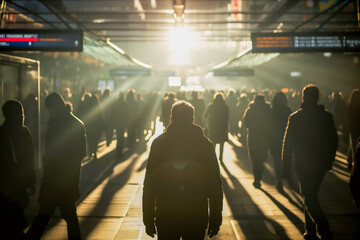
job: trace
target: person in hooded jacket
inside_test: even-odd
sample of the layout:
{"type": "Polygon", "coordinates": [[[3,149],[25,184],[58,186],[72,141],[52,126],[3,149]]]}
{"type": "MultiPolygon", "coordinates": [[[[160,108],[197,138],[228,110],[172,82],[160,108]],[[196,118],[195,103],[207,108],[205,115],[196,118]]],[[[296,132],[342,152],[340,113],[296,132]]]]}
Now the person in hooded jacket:
{"type": "Polygon", "coordinates": [[[29,130],[24,124],[24,112],[22,104],[16,100],[9,100],[3,105],[2,110],[5,119],[4,123],[0,127],[0,213],[2,221],[0,226],[1,236],[7,239],[19,239],[23,236],[23,231],[26,225],[24,210],[29,205],[29,196],[35,194],[35,188],[36,176],[34,168],[34,153],[32,137],[29,130]]]}
{"type": "Polygon", "coordinates": [[[50,114],[46,138],[45,152],[43,159],[43,173],[39,196],[40,207],[38,216],[36,217],[27,234],[28,239],[40,239],[57,207],[59,207],[62,215],[67,224],[68,234],[68,239],[81,239],[79,223],[77,216],[75,203],[80,195],[79,185],[81,160],[86,156],[86,139],[85,128],[82,122],[73,115],[66,107],[64,100],[61,95],[55,92],[49,95],[45,101],[45,105],[50,114]]]}
{"type": "Polygon", "coordinates": [[[295,158],[295,169],[298,174],[300,189],[302,195],[304,199],[305,227],[304,239],[317,239],[317,231],[322,239],[332,239],[332,234],[329,228],[329,224],[319,203],[318,195],[319,189],[326,172],[332,168],[332,164],[335,158],[338,144],[338,138],[336,129],[331,112],[326,111],[323,105],[318,105],[319,97],[319,90],[316,85],[310,84],[304,87],[302,95],[302,104],[300,109],[289,116],[283,146],[283,151],[282,155],[283,161],[289,161],[293,151],[295,158]]]}
{"type": "Polygon", "coordinates": [[[274,165],[275,173],[277,181],[276,188],[278,191],[282,191],[283,187],[282,182],[282,165],[284,164],[284,171],[286,176],[290,176],[290,169],[291,163],[284,163],[282,164],[281,160],[282,154],[282,145],[286,127],[287,125],[288,118],[292,112],[290,108],[288,107],[287,103],[287,99],[286,95],[282,92],[278,92],[274,96],[271,109],[271,115],[272,119],[271,126],[272,126],[270,146],[270,153],[272,156],[274,161],[274,165]]]}
{"type": "Polygon", "coordinates": [[[261,180],[263,172],[264,166],[264,162],[267,158],[269,150],[270,143],[270,139],[271,117],[270,104],[265,101],[265,96],[262,94],[258,94],[254,96],[254,101],[250,103],[244,114],[243,120],[244,124],[248,131],[247,136],[247,142],[249,157],[252,161],[253,165],[253,169],[254,179],[253,185],[256,189],[261,187],[261,180]]]}
{"type": "Polygon", "coordinates": [[[218,233],[222,220],[222,205],[223,195],[219,167],[213,145],[203,134],[202,128],[194,124],[194,109],[188,102],[180,101],[173,105],[171,113],[170,123],[165,133],[156,138],[152,144],[146,169],[143,192],[143,219],[147,234],[152,237],[157,234],[159,240],[175,239],[204,239],[206,227],[210,238],[218,233]]]}

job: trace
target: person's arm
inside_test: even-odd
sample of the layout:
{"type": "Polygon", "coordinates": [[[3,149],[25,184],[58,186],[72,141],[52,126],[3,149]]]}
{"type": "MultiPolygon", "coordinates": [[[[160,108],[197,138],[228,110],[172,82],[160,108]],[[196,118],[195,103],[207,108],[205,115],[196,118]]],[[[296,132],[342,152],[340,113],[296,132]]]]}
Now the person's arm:
{"type": "Polygon", "coordinates": [[[219,166],[214,147],[211,143],[208,144],[209,160],[209,165],[211,172],[211,181],[208,185],[212,187],[209,193],[209,205],[210,209],[209,226],[208,233],[209,237],[216,236],[218,232],[222,223],[222,219],[223,197],[223,192],[219,166]]]}
{"type": "Polygon", "coordinates": [[[282,158],[283,162],[290,162],[294,144],[295,131],[294,126],[294,122],[292,116],[290,116],[288,120],[288,121],[284,137],[283,141],[282,152],[282,158]]]}
{"type": "Polygon", "coordinates": [[[329,154],[330,152],[329,160],[330,160],[328,168],[330,170],[332,167],[333,162],[336,156],[336,152],[338,147],[338,137],[336,128],[333,117],[329,112],[329,118],[328,122],[329,126],[328,125],[329,133],[328,139],[329,143],[329,154]]]}
{"type": "Polygon", "coordinates": [[[155,167],[155,164],[157,156],[157,141],[155,140],[152,144],[147,162],[145,177],[143,187],[143,221],[146,228],[146,233],[153,238],[156,233],[155,225],[154,221],[155,215],[155,206],[156,200],[154,192],[152,188],[153,183],[152,182],[152,174],[155,167]]]}

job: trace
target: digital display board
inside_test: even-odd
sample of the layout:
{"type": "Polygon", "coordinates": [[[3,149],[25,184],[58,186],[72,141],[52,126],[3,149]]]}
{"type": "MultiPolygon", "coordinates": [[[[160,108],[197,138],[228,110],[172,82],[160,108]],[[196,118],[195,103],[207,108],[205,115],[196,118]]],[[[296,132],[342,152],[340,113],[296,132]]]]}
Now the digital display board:
{"type": "Polygon", "coordinates": [[[83,30],[56,30],[34,29],[27,29],[23,30],[17,29],[0,29],[0,51],[17,51],[15,50],[24,51],[83,51],[83,30]]]}
{"type": "Polygon", "coordinates": [[[281,33],[251,33],[252,47],[252,53],[263,53],[278,52],[282,53],[301,52],[360,52],[360,32],[334,33],[329,33],[317,32],[313,33],[309,32],[299,33],[281,33]]]}

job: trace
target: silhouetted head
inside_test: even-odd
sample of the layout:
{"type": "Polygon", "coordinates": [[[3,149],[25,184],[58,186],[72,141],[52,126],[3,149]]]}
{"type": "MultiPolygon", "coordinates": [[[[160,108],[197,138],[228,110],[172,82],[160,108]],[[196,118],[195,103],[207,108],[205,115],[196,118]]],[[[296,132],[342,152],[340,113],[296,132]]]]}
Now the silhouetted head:
{"type": "Polygon", "coordinates": [[[303,88],[302,95],[302,99],[303,103],[313,104],[317,104],[317,103],[319,100],[319,89],[316,85],[312,84],[308,84],[303,88]]]}
{"type": "Polygon", "coordinates": [[[342,95],[342,92],[337,91],[333,91],[335,92],[332,92],[332,99],[336,101],[337,100],[341,99],[342,95]]]}
{"type": "Polygon", "coordinates": [[[126,99],[128,101],[135,101],[135,90],[133,89],[129,89],[127,94],[126,99]]]}
{"type": "Polygon", "coordinates": [[[175,94],[172,92],[168,94],[168,99],[173,100],[175,99],[175,94]]]}
{"type": "Polygon", "coordinates": [[[110,88],[108,87],[107,86],[103,93],[103,97],[107,97],[110,96],[111,92],[110,88]]]}
{"type": "Polygon", "coordinates": [[[176,123],[193,123],[194,121],[194,107],[189,103],[185,101],[181,100],[173,104],[172,108],[171,113],[170,121],[176,123]]]}
{"type": "Polygon", "coordinates": [[[196,91],[192,91],[192,95],[191,93],[193,99],[198,99],[198,92],[196,91]]]}
{"type": "Polygon", "coordinates": [[[66,107],[65,102],[63,98],[59,93],[55,92],[53,93],[51,93],[45,100],[45,106],[49,111],[51,115],[55,113],[61,113],[65,111],[66,109],[66,107]]]}
{"type": "Polygon", "coordinates": [[[72,95],[70,90],[71,89],[67,87],[63,89],[63,96],[68,99],[72,97],[72,95]]]}
{"type": "Polygon", "coordinates": [[[24,123],[24,113],[22,103],[17,100],[10,100],[6,102],[5,102],[3,106],[2,107],[2,111],[5,118],[5,121],[19,125],[21,125],[21,127],[24,123]]]}
{"type": "Polygon", "coordinates": [[[286,95],[282,92],[277,92],[279,93],[276,93],[273,99],[272,105],[276,108],[277,107],[286,106],[287,104],[287,99],[286,95]]]}
{"type": "Polygon", "coordinates": [[[257,104],[265,104],[265,95],[263,94],[256,94],[254,97],[254,103],[257,104]]]}
{"type": "Polygon", "coordinates": [[[88,102],[91,98],[91,94],[89,93],[85,93],[83,97],[83,101],[86,102],[88,102]]]}
{"type": "Polygon", "coordinates": [[[219,92],[214,95],[213,103],[216,104],[224,103],[225,102],[225,98],[223,93],[221,92],[219,92]]]}

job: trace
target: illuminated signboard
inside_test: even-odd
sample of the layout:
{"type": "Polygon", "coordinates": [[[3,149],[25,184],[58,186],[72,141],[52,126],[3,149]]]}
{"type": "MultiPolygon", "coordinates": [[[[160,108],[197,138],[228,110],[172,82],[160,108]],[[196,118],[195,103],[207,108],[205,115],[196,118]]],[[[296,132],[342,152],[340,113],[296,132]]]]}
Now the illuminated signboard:
{"type": "Polygon", "coordinates": [[[307,32],[305,33],[252,33],[251,37],[252,41],[252,52],[257,53],[263,53],[278,52],[282,53],[293,52],[360,52],[360,33],[356,32],[342,33],[324,33],[318,32],[313,33],[307,32]]]}
{"type": "Polygon", "coordinates": [[[149,76],[151,75],[151,71],[147,69],[113,69],[109,71],[109,75],[112,76],[149,76]]]}
{"type": "Polygon", "coordinates": [[[83,51],[83,30],[55,30],[33,29],[20,30],[18,29],[0,29],[0,51],[13,51],[17,50],[24,51],[83,51]]]}

